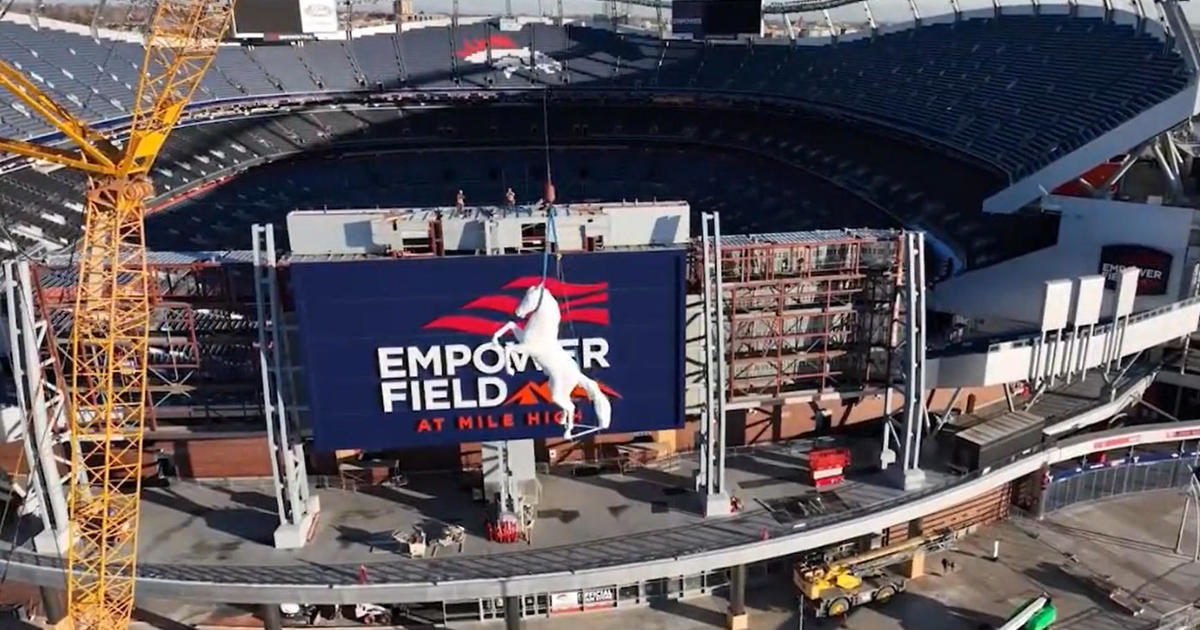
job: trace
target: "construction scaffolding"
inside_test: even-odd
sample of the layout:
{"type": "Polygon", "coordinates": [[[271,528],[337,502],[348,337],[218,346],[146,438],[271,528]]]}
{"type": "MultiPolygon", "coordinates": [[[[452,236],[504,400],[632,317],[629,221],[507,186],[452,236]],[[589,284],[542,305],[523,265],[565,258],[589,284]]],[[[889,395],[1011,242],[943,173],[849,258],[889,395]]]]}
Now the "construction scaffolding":
{"type": "MultiPolygon", "coordinates": [[[[184,260],[174,254],[151,254],[148,269],[152,281],[151,312],[147,366],[147,431],[152,433],[216,422],[244,422],[257,424],[262,415],[256,382],[253,309],[254,301],[250,266],[218,260],[184,260]]],[[[65,388],[75,296],[73,291],[75,270],[69,257],[54,257],[31,266],[31,290],[39,317],[50,323],[52,331],[41,348],[51,383],[65,388]]]]}
{"type": "MultiPolygon", "coordinates": [[[[748,236],[727,236],[722,239],[721,256],[724,311],[727,324],[728,399],[733,402],[775,402],[834,393],[887,388],[892,382],[892,368],[900,342],[895,307],[901,285],[900,262],[903,246],[901,232],[886,230],[842,230],[748,236]]],[[[703,276],[698,265],[693,265],[691,277],[698,293],[703,276]]]]}

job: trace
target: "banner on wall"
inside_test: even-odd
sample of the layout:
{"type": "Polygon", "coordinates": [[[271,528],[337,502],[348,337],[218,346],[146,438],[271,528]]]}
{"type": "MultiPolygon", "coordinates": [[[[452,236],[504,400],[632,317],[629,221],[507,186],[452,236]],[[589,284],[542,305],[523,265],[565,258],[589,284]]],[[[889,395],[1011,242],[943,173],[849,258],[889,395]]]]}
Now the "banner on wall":
{"type": "Polygon", "coordinates": [[[1102,246],[1098,272],[1105,277],[1105,288],[1114,290],[1121,271],[1129,267],[1139,267],[1137,295],[1161,295],[1166,294],[1173,257],[1170,253],[1142,245],[1121,244],[1102,246]]]}
{"type": "Polygon", "coordinates": [[[337,9],[337,0],[299,0],[299,9],[302,32],[306,34],[312,34],[336,32],[340,30],[337,9]]]}

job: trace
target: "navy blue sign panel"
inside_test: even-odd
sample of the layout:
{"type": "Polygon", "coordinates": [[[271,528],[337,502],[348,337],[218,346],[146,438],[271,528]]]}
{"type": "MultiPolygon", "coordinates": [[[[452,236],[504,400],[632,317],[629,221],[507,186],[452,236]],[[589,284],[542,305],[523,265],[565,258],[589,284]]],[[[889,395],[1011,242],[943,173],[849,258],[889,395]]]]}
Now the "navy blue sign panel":
{"type": "Polygon", "coordinates": [[[695,39],[708,38],[734,37],[742,35],[760,35],[762,28],[761,0],[673,0],[671,4],[672,16],[671,28],[673,33],[679,35],[689,35],[695,39]]]}
{"type": "MultiPolygon", "coordinates": [[[[307,374],[309,403],[316,445],[320,450],[404,448],[435,444],[562,436],[561,412],[550,402],[546,378],[529,359],[511,377],[489,337],[509,320],[527,289],[541,281],[541,255],[304,263],[290,265],[291,282],[299,316],[301,357],[307,374]]],[[[551,279],[546,284],[560,303],[563,316],[559,337],[589,378],[595,379],[612,403],[611,432],[635,432],[683,425],[685,251],[667,250],[565,254],[562,281],[551,279]]],[[[578,425],[596,425],[593,409],[581,388],[576,390],[578,425]]]]}

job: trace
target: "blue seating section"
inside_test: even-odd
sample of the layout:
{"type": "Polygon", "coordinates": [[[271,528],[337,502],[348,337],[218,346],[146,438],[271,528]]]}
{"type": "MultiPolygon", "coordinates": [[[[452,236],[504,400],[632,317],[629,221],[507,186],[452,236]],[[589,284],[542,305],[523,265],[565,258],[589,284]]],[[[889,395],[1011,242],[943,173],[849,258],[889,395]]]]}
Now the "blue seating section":
{"type": "MultiPolygon", "coordinates": [[[[721,110],[611,105],[602,111],[584,106],[551,110],[551,136],[582,148],[556,153],[553,160],[560,200],[683,198],[697,211],[721,211],[729,231],[756,232],[844,227],[909,225],[923,228],[959,248],[968,266],[982,266],[1051,244],[1057,232],[1053,216],[984,215],[975,210],[982,194],[1000,184],[997,174],[929,150],[826,119],[762,112],[750,118],[721,110]],[[627,156],[605,148],[629,147],[627,156]]],[[[285,213],[298,207],[413,206],[448,204],[460,186],[471,202],[494,203],[509,185],[524,199],[535,199],[541,187],[543,158],[537,151],[503,151],[503,147],[541,144],[541,107],[530,105],[466,110],[450,108],[403,114],[390,108],[359,108],[232,119],[177,129],[156,165],[155,179],[161,194],[178,194],[192,189],[198,181],[244,173],[217,188],[172,205],[147,219],[149,243],[156,249],[214,249],[246,246],[249,224],[271,220],[282,226],[285,213]],[[323,158],[333,146],[359,151],[382,141],[390,148],[423,148],[425,153],[406,152],[351,161],[323,158]],[[469,146],[500,147],[471,153],[439,147],[466,140],[469,146]],[[303,153],[317,156],[250,170],[251,166],[303,153]]],[[[78,229],[83,177],[64,169],[47,173],[26,169],[0,177],[0,208],[18,232],[10,236],[25,246],[40,239],[64,245],[78,229]]]]}
{"type": "MultiPolygon", "coordinates": [[[[727,45],[666,41],[582,27],[527,26],[521,31],[503,32],[484,24],[428,28],[335,41],[223,47],[195,97],[201,104],[318,92],[370,92],[400,89],[617,87],[775,97],[871,120],[901,132],[930,138],[980,159],[1011,180],[1034,171],[1181,90],[1191,78],[1181,58],[1163,41],[1129,27],[1092,18],[1044,15],[999,17],[933,25],[825,46],[794,46],[780,41],[727,45]]],[[[732,192],[721,193],[716,185],[689,190],[666,166],[662,151],[646,149],[629,167],[661,172],[661,185],[648,178],[566,177],[559,189],[584,198],[683,197],[700,210],[721,210],[738,215],[738,232],[872,224],[863,199],[888,209],[893,223],[925,227],[960,248],[970,266],[980,266],[1043,245],[1023,237],[1024,219],[982,216],[975,210],[982,195],[1003,184],[985,169],[844,124],[804,124],[803,131],[785,132],[797,121],[757,113],[752,118],[718,112],[644,119],[644,112],[616,118],[576,118],[560,133],[708,143],[722,147],[756,151],[795,169],[758,161],[753,171],[727,166],[740,179],[732,192]],[[741,194],[755,213],[733,207],[741,194]],[[804,190],[791,186],[790,177],[802,177],[804,190]]],[[[380,136],[382,126],[400,140],[503,139],[514,124],[535,131],[539,121],[457,115],[442,119],[402,120],[393,109],[346,109],[187,127],[178,130],[157,164],[155,176],[159,191],[182,191],[198,181],[239,172],[252,164],[301,151],[380,136]]],[[[128,116],[137,86],[140,46],[0,21],[0,54],[69,108],[96,122],[128,116]]],[[[252,210],[269,204],[276,213],[325,199],[312,181],[285,191],[253,174],[234,187],[210,192],[187,204],[195,215],[173,211],[151,221],[157,247],[194,247],[244,237],[243,223],[261,220],[252,210]]],[[[81,178],[63,170],[48,173],[27,170],[0,177],[0,212],[7,220],[0,249],[37,242],[62,245],[77,232],[81,178]]],[[[389,198],[389,185],[371,185],[382,196],[360,203],[445,204],[447,185],[463,186],[471,197],[495,197],[495,180],[464,169],[448,183],[397,178],[414,186],[389,198]]],[[[0,93],[0,135],[34,138],[51,130],[10,95],[0,93]]],[[[580,151],[561,157],[576,171],[601,173],[613,166],[603,151],[580,151]]],[[[714,172],[681,154],[680,162],[699,172],[714,172]]],[[[387,179],[375,169],[364,169],[362,177],[387,179]]],[[[514,165],[535,163],[514,153],[514,165]]]]}
{"type": "MultiPolygon", "coordinates": [[[[352,40],[223,48],[197,99],[201,101],[309,92],[421,88],[621,85],[625,87],[740,92],[784,97],[878,120],[899,129],[927,136],[997,165],[1013,178],[1027,174],[1181,90],[1190,77],[1182,60],[1166,43],[1131,26],[1066,15],[1008,16],[937,24],[831,45],[798,47],[775,41],[749,45],[708,45],[625,35],[583,27],[528,26],[520,32],[501,32],[485,24],[415,29],[402,34],[369,35],[352,40]],[[495,64],[504,57],[524,58],[525,66],[509,73],[485,64],[489,52],[495,64]],[[559,61],[560,69],[541,64],[542,71],[529,71],[529,49],[559,61]]],[[[40,32],[8,22],[0,24],[0,54],[92,120],[127,116],[142,54],[136,44],[93,41],[85,36],[47,29],[40,32]]],[[[0,133],[24,138],[49,131],[39,120],[5,95],[0,111],[0,133]]]]}
{"type": "MultiPolygon", "coordinates": [[[[560,200],[574,202],[598,199],[686,199],[696,211],[720,211],[729,231],[754,232],[846,227],[908,225],[922,228],[958,248],[965,262],[975,268],[1053,244],[1058,220],[1052,216],[983,215],[975,209],[982,194],[1000,183],[996,174],[942,154],[822,118],[763,113],[750,118],[712,109],[631,107],[612,104],[602,111],[584,106],[553,108],[550,113],[552,139],[578,147],[553,154],[553,169],[560,200]]],[[[540,152],[503,148],[541,144],[541,107],[534,105],[473,110],[441,109],[416,113],[377,108],[283,115],[270,120],[232,121],[178,130],[173,146],[184,149],[164,160],[163,166],[179,172],[178,161],[193,155],[223,154],[229,168],[263,157],[291,155],[307,149],[329,157],[303,158],[252,170],[222,186],[171,207],[148,220],[149,242],[159,249],[205,249],[246,246],[250,223],[271,221],[281,226],[288,211],[296,208],[446,205],[460,187],[472,203],[495,204],[510,185],[522,200],[539,196],[545,160],[540,152]],[[347,149],[382,141],[398,152],[346,160],[324,150],[330,142],[347,149]],[[230,139],[252,149],[249,156],[229,150],[230,139]],[[492,147],[467,151],[445,147],[466,140],[466,147],[492,147]]]]}
{"type": "MultiPolygon", "coordinates": [[[[148,240],[160,249],[195,250],[250,247],[249,226],[253,221],[285,225],[287,213],[294,209],[357,206],[427,206],[452,204],[456,189],[462,189],[469,203],[501,205],[504,191],[511,186],[521,202],[532,203],[539,199],[544,178],[545,154],[539,150],[475,150],[467,161],[459,151],[428,149],[412,152],[329,160],[284,161],[248,172],[246,176],[190,200],[148,221],[148,240]]],[[[738,232],[853,226],[885,227],[891,223],[867,204],[815,178],[806,178],[767,160],[747,161],[742,154],[714,152],[699,153],[677,149],[645,147],[638,149],[579,148],[555,152],[552,157],[559,198],[565,201],[674,199],[684,195],[693,200],[697,209],[723,211],[725,229],[738,232]]]]}

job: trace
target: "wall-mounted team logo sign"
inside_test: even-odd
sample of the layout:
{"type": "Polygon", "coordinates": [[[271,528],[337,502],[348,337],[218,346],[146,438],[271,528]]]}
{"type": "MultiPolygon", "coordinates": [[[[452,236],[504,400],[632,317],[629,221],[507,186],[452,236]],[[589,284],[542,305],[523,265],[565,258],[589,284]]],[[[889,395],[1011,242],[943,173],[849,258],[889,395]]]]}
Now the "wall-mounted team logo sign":
{"type": "Polygon", "coordinates": [[[536,74],[554,75],[563,72],[562,63],[540,51],[533,50],[528,46],[521,45],[508,35],[502,34],[493,34],[486,38],[466,39],[462,42],[458,50],[458,57],[467,63],[480,64],[488,63],[489,58],[494,69],[503,72],[508,79],[520,69],[536,74]]]}
{"type": "Polygon", "coordinates": [[[315,18],[326,18],[334,14],[334,10],[329,6],[321,4],[310,4],[304,7],[304,15],[315,18]]]}
{"type": "Polygon", "coordinates": [[[300,32],[313,34],[318,33],[337,32],[339,28],[336,0],[299,0],[299,10],[301,23],[300,32]]]}
{"type": "Polygon", "coordinates": [[[1099,273],[1105,277],[1105,287],[1114,290],[1121,271],[1129,267],[1136,267],[1140,270],[1137,291],[1137,295],[1161,295],[1166,294],[1173,257],[1170,253],[1143,245],[1119,244],[1102,247],[1099,265],[1099,273]]]}

